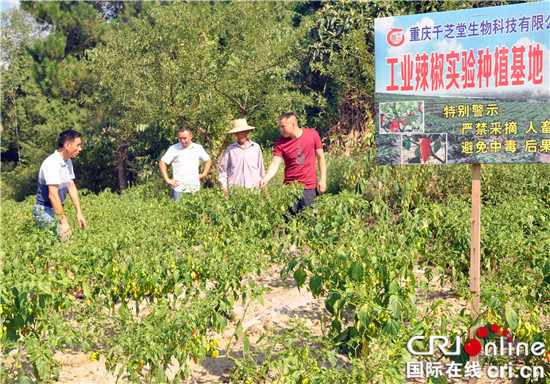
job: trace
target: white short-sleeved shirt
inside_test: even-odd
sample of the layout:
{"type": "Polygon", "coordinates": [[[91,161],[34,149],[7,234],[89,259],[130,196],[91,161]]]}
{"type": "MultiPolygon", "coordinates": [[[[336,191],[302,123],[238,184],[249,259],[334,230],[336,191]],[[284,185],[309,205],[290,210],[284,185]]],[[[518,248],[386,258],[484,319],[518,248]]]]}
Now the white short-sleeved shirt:
{"type": "Polygon", "coordinates": [[[58,185],[58,192],[62,204],[64,203],[67,193],[69,184],[75,177],[71,159],[65,161],[57,149],[54,153],[46,158],[41,165],[39,173],[38,182],[37,197],[36,204],[51,207],[52,206],[49,196],[49,185],[58,185]]]}
{"type": "Polygon", "coordinates": [[[183,147],[179,142],[170,147],[160,160],[167,164],[172,164],[173,175],[173,179],[178,182],[178,187],[173,189],[177,192],[195,192],[200,189],[199,170],[199,161],[201,160],[205,162],[211,158],[200,144],[193,143],[187,148],[183,147]]]}

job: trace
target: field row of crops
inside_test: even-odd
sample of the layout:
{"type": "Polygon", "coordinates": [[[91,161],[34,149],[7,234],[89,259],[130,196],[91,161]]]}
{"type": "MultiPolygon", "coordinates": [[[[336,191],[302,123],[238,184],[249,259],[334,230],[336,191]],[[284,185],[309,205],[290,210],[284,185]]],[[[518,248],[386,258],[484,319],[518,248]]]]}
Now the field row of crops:
{"type": "MultiPolygon", "coordinates": [[[[32,197],[20,203],[6,201],[2,210],[2,353],[7,357],[2,368],[2,383],[51,382],[59,376],[60,366],[53,356],[56,351],[92,350],[94,358],[105,358],[107,369],[134,382],[184,382],[192,364],[200,364],[206,359],[225,356],[235,363],[230,375],[235,382],[322,383],[404,382],[405,364],[413,359],[405,347],[410,336],[468,334],[470,327],[497,323],[511,330],[521,342],[542,341],[550,351],[550,206],[549,170],[543,166],[483,166],[482,251],[482,315],[477,321],[470,318],[468,309],[457,313],[438,300],[425,307],[419,306],[420,296],[426,297],[435,278],[450,286],[456,296],[469,300],[469,166],[397,168],[364,166],[372,163],[372,153],[352,158],[329,157],[329,193],[320,197],[317,206],[295,221],[285,222],[286,207],[300,191],[287,187],[270,188],[259,193],[240,190],[227,200],[218,189],[206,189],[176,204],[155,183],[136,187],[121,195],[106,192],[96,195],[84,193],[81,199],[89,227],[62,243],[37,228],[31,220],[32,197]],[[232,309],[237,301],[242,305],[261,299],[266,287],[254,283],[254,278],[275,266],[284,266],[282,274],[323,299],[330,315],[328,331],[321,339],[310,336],[300,325],[285,331],[286,342],[277,351],[251,343],[232,309]],[[231,324],[244,345],[244,356],[236,358],[214,338],[231,324]],[[181,369],[175,377],[167,378],[167,370],[175,358],[181,369]],[[336,357],[346,355],[347,363],[343,368],[336,357]],[[413,272],[418,267],[426,271],[423,278],[413,272]],[[289,252],[291,243],[297,246],[296,256],[289,252]],[[75,298],[80,288],[84,298],[75,298]]],[[[528,364],[549,367],[545,359],[529,355],[528,364]]],[[[275,330],[264,342],[269,345],[283,336],[275,330]]],[[[75,217],[71,205],[68,217],[75,217]]],[[[457,360],[468,359],[464,352],[457,360]]]]}

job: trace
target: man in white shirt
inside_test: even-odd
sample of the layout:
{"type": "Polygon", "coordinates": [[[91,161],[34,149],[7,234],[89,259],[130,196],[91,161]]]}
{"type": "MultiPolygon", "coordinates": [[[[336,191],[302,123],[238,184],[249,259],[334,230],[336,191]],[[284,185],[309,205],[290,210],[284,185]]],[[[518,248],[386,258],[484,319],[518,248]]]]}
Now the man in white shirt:
{"type": "Polygon", "coordinates": [[[184,193],[192,193],[200,190],[200,181],[206,177],[210,169],[212,161],[210,157],[201,145],[192,142],[193,135],[190,128],[183,127],[178,130],[178,142],[170,147],[159,162],[160,171],[163,178],[172,188],[172,195],[174,202],[178,201],[184,193]],[[173,178],[169,177],[167,171],[167,164],[172,164],[173,178]],[[199,174],[199,168],[200,160],[205,161],[204,172],[199,174]]]}
{"type": "Polygon", "coordinates": [[[72,233],[68,220],[63,209],[63,204],[68,193],[75,207],[77,214],[77,220],[81,228],[85,229],[87,225],[81,210],[76,186],[74,182],[75,177],[71,160],[77,157],[81,150],[81,134],[73,130],[67,130],[60,133],[58,139],[58,148],[54,153],[44,160],[41,165],[38,180],[37,198],[36,203],[33,209],[33,216],[35,220],[41,228],[57,227],[58,223],[55,217],[56,213],[59,219],[60,228],[56,230],[58,235],[64,239],[68,238],[72,233]]]}

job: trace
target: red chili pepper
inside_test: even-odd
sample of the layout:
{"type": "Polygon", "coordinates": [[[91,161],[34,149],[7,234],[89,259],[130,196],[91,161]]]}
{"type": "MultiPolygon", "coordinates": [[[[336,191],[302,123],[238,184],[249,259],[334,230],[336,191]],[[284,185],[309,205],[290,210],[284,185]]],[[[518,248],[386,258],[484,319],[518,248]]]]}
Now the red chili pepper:
{"type": "Polygon", "coordinates": [[[408,119],[402,119],[401,121],[401,125],[404,126],[407,120],[408,119]]]}
{"type": "Polygon", "coordinates": [[[422,138],[420,141],[420,149],[423,162],[424,162],[428,159],[431,154],[431,143],[430,139],[426,138],[422,138]]]}
{"type": "Polygon", "coordinates": [[[393,124],[395,128],[399,128],[399,123],[397,119],[394,119],[393,122],[393,124]]]}
{"type": "Polygon", "coordinates": [[[382,126],[384,123],[384,115],[381,114],[380,117],[381,120],[380,123],[382,126]]]}

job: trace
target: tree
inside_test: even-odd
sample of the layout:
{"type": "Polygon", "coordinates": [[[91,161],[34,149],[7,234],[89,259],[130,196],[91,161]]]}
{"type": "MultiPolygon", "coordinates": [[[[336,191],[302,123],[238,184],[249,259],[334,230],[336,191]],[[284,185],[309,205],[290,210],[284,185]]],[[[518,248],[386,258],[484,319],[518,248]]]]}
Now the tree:
{"type": "Polygon", "coordinates": [[[0,15],[1,29],[3,47],[0,58],[1,65],[0,70],[2,81],[1,117],[2,121],[2,160],[3,164],[2,183],[2,198],[11,197],[23,198],[36,188],[36,174],[38,170],[36,162],[47,153],[41,146],[46,146],[52,133],[50,129],[43,126],[48,117],[48,101],[42,94],[39,86],[34,80],[32,73],[33,60],[27,49],[28,46],[44,39],[48,33],[48,29],[36,23],[30,14],[21,10],[14,8],[0,15]],[[37,132],[34,127],[42,127],[37,132]]]}
{"type": "Polygon", "coordinates": [[[125,189],[126,163],[129,155],[135,156],[136,146],[144,140],[153,141],[162,137],[169,142],[173,139],[177,127],[184,125],[192,127],[196,138],[202,139],[208,151],[219,161],[228,137],[225,133],[232,119],[246,117],[261,131],[273,130],[280,112],[292,110],[305,117],[305,106],[323,102],[300,89],[292,79],[300,76],[300,63],[304,56],[303,45],[305,26],[295,27],[293,21],[294,14],[286,4],[266,2],[254,3],[201,3],[171,3],[167,5],[155,5],[146,16],[129,25],[116,25],[106,34],[105,43],[88,52],[97,83],[101,89],[99,101],[106,109],[105,124],[109,129],[109,138],[117,143],[112,149],[116,157],[120,189],[125,189]]]}
{"type": "Polygon", "coordinates": [[[97,89],[91,78],[86,57],[86,51],[95,47],[102,39],[109,25],[131,20],[139,16],[141,12],[151,6],[150,2],[102,2],[22,2],[21,8],[2,14],[2,108],[3,139],[2,144],[3,180],[3,198],[15,197],[21,199],[36,191],[36,175],[41,162],[55,147],[58,133],[65,129],[76,129],[84,133],[84,151],[75,166],[79,177],[79,185],[95,190],[113,187],[109,159],[100,140],[102,131],[97,132],[101,115],[92,103],[92,96],[97,89]]]}
{"type": "Polygon", "coordinates": [[[307,60],[313,73],[311,86],[316,89],[323,89],[325,96],[331,100],[330,107],[337,109],[335,123],[329,134],[336,136],[338,143],[345,146],[344,138],[351,137],[351,142],[354,146],[374,128],[374,18],[480,7],[506,4],[506,1],[482,1],[474,0],[458,2],[454,1],[395,1],[341,2],[326,2],[316,14],[314,22],[310,30],[310,53],[307,60]]]}

